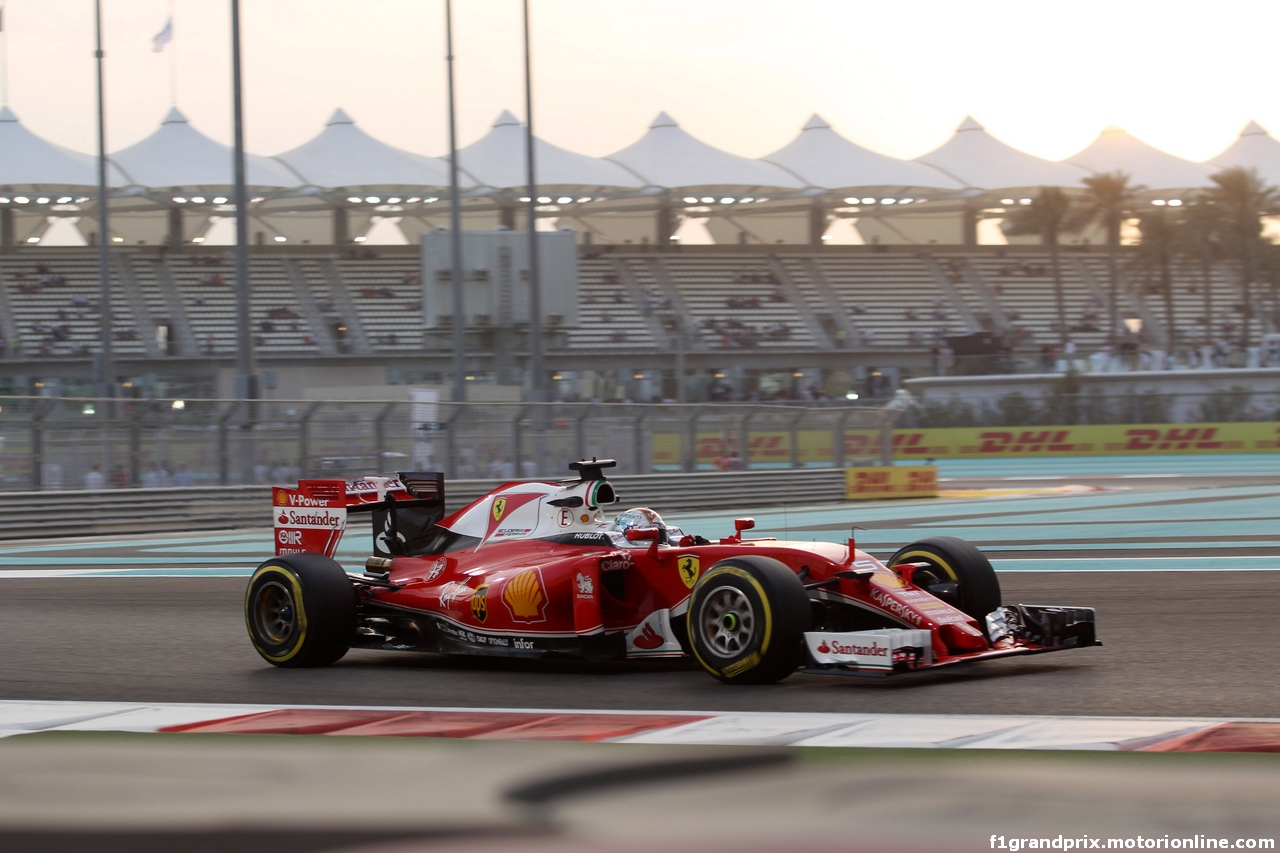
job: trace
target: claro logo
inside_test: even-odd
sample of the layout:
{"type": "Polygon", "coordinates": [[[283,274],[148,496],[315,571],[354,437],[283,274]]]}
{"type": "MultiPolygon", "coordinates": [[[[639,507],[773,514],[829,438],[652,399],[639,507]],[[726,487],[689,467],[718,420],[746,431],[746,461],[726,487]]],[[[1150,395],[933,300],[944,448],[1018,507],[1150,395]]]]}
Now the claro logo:
{"type": "Polygon", "coordinates": [[[871,597],[874,602],[897,617],[917,627],[921,625],[923,620],[919,614],[910,609],[905,605],[874,587],[871,590],[871,597]]]}

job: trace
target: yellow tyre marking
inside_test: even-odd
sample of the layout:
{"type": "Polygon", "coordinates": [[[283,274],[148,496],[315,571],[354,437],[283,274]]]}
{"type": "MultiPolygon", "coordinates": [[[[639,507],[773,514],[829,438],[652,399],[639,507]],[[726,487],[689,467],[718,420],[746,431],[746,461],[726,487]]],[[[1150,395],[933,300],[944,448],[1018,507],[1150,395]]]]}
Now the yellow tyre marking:
{"type": "Polygon", "coordinates": [[[951,581],[958,583],[960,579],[954,570],[940,555],[926,551],[912,551],[900,556],[894,564],[917,562],[927,562],[945,572],[951,581]]]}
{"type": "MultiPolygon", "coordinates": [[[[771,638],[771,609],[768,598],[755,578],[743,569],[730,565],[720,565],[703,574],[700,580],[706,584],[706,588],[710,588],[711,584],[710,580],[721,574],[731,574],[745,580],[755,588],[762,606],[765,628],[764,637],[760,646],[753,654],[760,655],[767,651],[771,638]]],[[[690,625],[691,641],[690,645],[695,657],[704,668],[715,674],[723,674],[721,670],[709,665],[698,652],[697,645],[693,640],[692,632],[701,628],[693,626],[691,620],[690,625]]],[[[690,598],[689,614],[696,613],[696,603],[697,587],[690,598]]],[[[730,664],[725,670],[733,669],[736,664],[730,664]]],[[[724,677],[733,677],[726,673],[724,677]]]]}
{"type": "Polygon", "coordinates": [[[255,646],[264,657],[273,662],[285,662],[293,658],[300,650],[306,638],[307,622],[300,583],[295,575],[282,566],[274,565],[266,565],[258,569],[252,577],[246,596],[245,611],[246,623],[255,646]],[[260,646],[254,633],[251,618],[251,603],[250,596],[257,580],[270,574],[276,574],[284,576],[292,590],[294,598],[294,607],[298,623],[298,637],[291,650],[281,655],[273,655],[260,646]]]}

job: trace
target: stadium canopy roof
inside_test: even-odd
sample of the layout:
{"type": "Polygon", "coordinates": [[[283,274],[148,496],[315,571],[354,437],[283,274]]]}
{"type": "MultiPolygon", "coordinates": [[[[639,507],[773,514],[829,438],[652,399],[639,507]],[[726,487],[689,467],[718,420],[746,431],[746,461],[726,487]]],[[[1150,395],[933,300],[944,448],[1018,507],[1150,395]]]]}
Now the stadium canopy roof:
{"type": "MultiPolygon", "coordinates": [[[[425,188],[440,189],[449,185],[448,163],[442,160],[406,151],[382,142],[362,131],[344,110],[337,109],[319,135],[302,145],[274,157],[297,175],[302,184],[323,188],[425,188]]],[[[464,186],[473,183],[462,176],[464,186]]]]}
{"type": "Polygon", "coordinates": [[[915,193],[931,190],[959,190],[965,188],[963,184],[933,167],[912,161],[901,160],[866,149],[850,141],[835,131],[821,116],[814,114],[790,144],[760,159],[786,169],[812,187],[833,190],[878,190],[886,192],[915,193]]]}
{"type": "Polygon", "coordinates": [[[994,138],[973,117],[966,117],[951,139],[935,150],[919,157],[917,161],[938,168],[970,188],[994,192],[1032,191],[1040,187],[1049,186],[1078,189],[1082,187],[1080,180],[1089,173],[1073,165],[1046,160],[1016,149],[994,138]]]}
{"type": "MultiPolygon", "coordinates": [[[[500,190],[519,190],[527,188],[526,141],[524,126],[511,112],[504,110],[497,118],[488,134],[458,151],[460,170],[465,170],[478,184],[500,190]]],[[[535,137],[535,167],[538,186],[544,188],[566,188],[578,191],[621,189],[635,190],[643,186],[643,181],[619,166],[606,160],[570,151],[535,137]]]]}
{"type": "Polygon", "coordinates": [[[1214,186],[1210,178],[1215,169],[1211,167],[1180,158],[1152,147],[1114,125],[1103,130],[1096,140],[1087,147],[1064,161],[1082,167],[1096,174],[1122,172],[1130,176],[1130,183],[1155,192],[1192,189],[1214,186]]]}
{"type": "MultiPolygon", "coordinates": [[[[64,148],[44,139],[23,127],[19,119],[7,105],[0,109],[0,186],[7,191],[55,191],[61,188],[79,188],[96,187],[98,182],[96,157],[64,148]]],[[[108,181],[114,185],[122,183],[118,172],[109,170],[108,181]]]]}
{"type": "MultiPolygon", "coordinates": [[[[111,155],[111,159],[125,175],[126,183],[151,189],[173,190],[210,189],[226,189],[233,184],[232,149],[205,136],[193,127],[177,108],[171,108],[164,118],[159,129],[145,139],[111,155]]],[[[268,157],[246,153],[246,181],[249,186],[265,189],[296,188],[302,182],[283,165],[268,157]]]]}
{"type": "Polygon", "coordinates": [[[1219,155],[1206,161],[1206,165],[1219,169],[1238,167],[1256,170],[1263,181],[1270,185],[1280,185],[1280,143],[1256,122],[1250,121],[1241,132],[1237,140],[1219,155]]]}
{"type": "Polygon", "coordinates": [[[607,159],[624,166],[652,186],[664,189],[694,193],[701,190],[720,191],[800,190],[807,186],[804,181],[773,164],[735,155],[710,146],[687,133],[666,113],[662,112],[656,118],[645,135],[632,145],[610,155],[607,159]]]}

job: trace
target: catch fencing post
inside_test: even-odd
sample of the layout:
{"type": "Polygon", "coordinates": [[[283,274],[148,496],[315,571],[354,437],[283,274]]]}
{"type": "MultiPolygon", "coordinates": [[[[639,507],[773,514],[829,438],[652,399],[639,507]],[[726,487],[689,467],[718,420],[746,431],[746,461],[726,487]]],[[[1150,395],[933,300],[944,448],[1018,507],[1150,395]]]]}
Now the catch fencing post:
{"type": "Polygon", "coordinates": [[[799,432],[798,427],[799,423],[807,417],[809,413],[807,409],[801,409],[798,415],[793,418],[789,424],[791,459],[791,468],[796,469],[802,467],[800,459],[799,436],[799,432]]]}
{"type": "Polygon", "coordinates": [[[398,402],[390,402],[384,406],[375,419],[375,441],[379,473],[383,473],[382,469],[383,461],[387,456],[386,446],[385,425],[386,421],[399,404],[398,402]]]}
{"type": "Polygon", "coordinates": [[[56,403],[52,403],[48,400],[38,402],[32,413],[31,424],[32,469],[32,490],[37,491],[43,490],[44,437],[45,419],[56,403]]]}
{"type": "Polygon", "coordinates": [[[231,401],[227,409],[218,419],[218,448],[219,484],[223,486],[229,485],[230,474],[229,432],[231,419],[242,405],[243,401],[231,401]]]}
{"type": "Polygon", "coordinates": [[[298,469],[300,478],[306,478],[310,472],[310,456],[309,423],[318,410],[324,406],[324,402],[314,402],[306,408],[298,422],[299,438],[298,442],[299,448],[298,469]]]}
{"type": "Polygon", "coordinates": [[[577,455],[578,459],[585,459],[587,445],[585,423],[592,411],[596,408],[595,404],[587,404],[582,410],[575,420],[575,425],[577,448],[577,455]]]}

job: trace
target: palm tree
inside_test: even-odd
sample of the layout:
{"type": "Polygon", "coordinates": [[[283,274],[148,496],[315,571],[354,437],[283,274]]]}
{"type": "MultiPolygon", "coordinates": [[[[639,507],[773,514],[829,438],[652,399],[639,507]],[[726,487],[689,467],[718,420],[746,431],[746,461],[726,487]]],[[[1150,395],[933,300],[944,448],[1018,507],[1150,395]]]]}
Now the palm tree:
{"type": "Polygon", "coordinates": [[[1051,273],[1054,284],[1060,344],[1066,345],[1068,330],[1062,281],[1059,262],[1059,236],[1065,230],[1072,230],[1068,227],[1071,211],[1071,201],[1061,188],[1044,186],[1029,205],[1016,208],[1007,215],[1002,226],[1005,233],[1011,235],[1022,235],[1037,234],[1050,249],[1051,273]]]}
{"type": "Polygon", "coordinates": [[[1146,288],[1147,292],[1158,291],[1163,294],[1167,327],[1166,351],[1171,354],[1176,351],[1177,339],[1172,277],[1172,260],[1179,237],[1180,222],[1169,214],[1163,206],[1139,214],[1138,226],[1142,239],[1133,260],[1133,267],[1149,284],[1154,280],[1155,286],[1146,288]]]}
{"type": "Polygon", "coordinates": [[[1099,224],[1106,233],[1108,252],[1109,300],[1108,320],[1109,324],[1109,341],[1114,352],[1119,313],[1118,308],[1118,293],[1119,285],[1118,258],[1121,236],[1121,227],[1127,215],[1136,204],[1136,194],[1146,188],[1129,184],[1129,175],[1119,171],[1086,177],[1082,181],[1087,188],[1083,199],[1079,220],[1073,223],[1080,227],[1090,224],[1099,224]]]}
{"type": "Polygon", "coordinates": [[[1223,257],[1223,251],[1217,211],[1211,201],[1202,194],[1197,194],[1183,209],[1179,230],[1179,240],[1180,254],[1187,260],[1199,266],[1202,281],[1204,305],[1204,321],[1208,343],[1212,340],[1213,314],[1213,297],[1212,266],[1223,257]]]}
{"type": "Polygon", "coordinates": [[[1259,258],[1264,241],[1262,237],[1262,217],[1280,205],[1280,190],[1265,184],[1255,170],[1236,167],[1214,174],[1212,179],[1216,186],[1208,190],[1208,197],[1215,209],[1225,254],[1234,262],[1239,277],[1242,295],[1242,329],[1241,346],[1247,348],[1251,341],[1251,321],[1254,311],[1251,289],[1259,268],[1259,258]]]}

